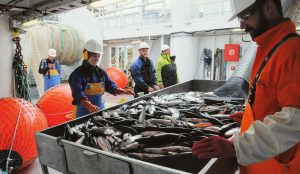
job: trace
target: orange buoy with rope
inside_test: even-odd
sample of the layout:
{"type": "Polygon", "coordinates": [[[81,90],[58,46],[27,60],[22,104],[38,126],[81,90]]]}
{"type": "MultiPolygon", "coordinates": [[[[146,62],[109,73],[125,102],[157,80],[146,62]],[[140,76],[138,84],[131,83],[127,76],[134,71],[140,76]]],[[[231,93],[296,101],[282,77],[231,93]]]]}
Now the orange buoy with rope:
{"type": "Polygon", "coordinates": [[[21,99],[17,98],[2,98],[0,101],[0,160],[0,168],[2,171],[11,172],[11,170],[15,171],[15,170],[23,168],[30,164],[35,160],[37,156],[37,152],[36,143],[34,139],[34,133],[43,129],[47,128],[47,121],[45,116],[41,110],[34,104],[26,100],[21,99]]]}
{"type": "Polygon", "coordinates": [[[61,84],[51,88],[45,93],[44,94],[38,102],[37,104],[41,109],[44,113],[46,117],[48,122],[48,126],[54,126],[68,121],[73,119],[73,110],[72,101],[73,99],[71,91],[69,84],[61,84]]]}
{"type": "Polygon", "coordinates": [[[128,81],[128,79],[126,75],[121,69],[114,67],[110,67],[105,70],[108,75],[112,81],[114,81],[116,85],[120,88],[124,89],[127,85],[128,81]]]}

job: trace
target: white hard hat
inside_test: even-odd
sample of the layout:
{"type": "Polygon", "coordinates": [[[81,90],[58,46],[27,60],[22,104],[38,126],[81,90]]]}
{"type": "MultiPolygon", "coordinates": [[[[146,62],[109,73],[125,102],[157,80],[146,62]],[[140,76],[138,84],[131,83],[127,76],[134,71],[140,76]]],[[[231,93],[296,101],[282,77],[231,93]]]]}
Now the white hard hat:
{"type": "Polygon", "coordinates": [[[144,42],[140,43],[140,44],[138,48],[139,50],[142,49],[149,49],[149,45],[145,42],[144,42]]]}
{"type": "Polygon", "coordinates": [[[228,20],[231,21],[237,17],[237,15],[255,3],[256,0],[232,0],[230,1],[233,13],[233,16],[228,20]]]}
{"type": "Polygon", "coordinates": [[[103,53],[102,49],[102,45],[100,44],[101,43],[93,39],[91,39],[87,41],[84,47],[88,52],[96,53],[101,54],[103,53]]]}
{"type": "Polygon", "coordinates": [[[167,45],[162,45],[161,47],[161,51],[165,51],[166,50],[171,48],[167,45]]]}
{"type": "Polygon", "coordinates": [[[56,54],[56,50],[52,48],[48,50],[48,56],[54,57],[58,56],[56,54]]]}

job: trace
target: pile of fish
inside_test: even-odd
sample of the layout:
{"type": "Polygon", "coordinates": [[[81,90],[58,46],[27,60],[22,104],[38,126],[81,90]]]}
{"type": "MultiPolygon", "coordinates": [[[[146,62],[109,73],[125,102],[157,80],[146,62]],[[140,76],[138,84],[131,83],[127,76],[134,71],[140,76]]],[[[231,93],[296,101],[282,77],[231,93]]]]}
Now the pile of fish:
{"type": "Polygon", "coordinates": [[[175,155],[180,153],[191,152],[191,148],[194,143],[204,138],[215,135],[225,137],[229,137],[239,130],[239,124],[229,119],[228,116],[232,113],[238,111],[242,111],[244,108],[242,99],[222,98],[216,96],[210,93],[194,92],[180,93],[167,95],[155,96],[146,100],[141,100],[130,105],[125,104],[114,110],[106,110],[101,112],[84,123],[70,127],[67,123],[65,129],[64,138],[77,143],[100,149],[104,151],[140,159],[154,158],[169,155],[175,155]]]}

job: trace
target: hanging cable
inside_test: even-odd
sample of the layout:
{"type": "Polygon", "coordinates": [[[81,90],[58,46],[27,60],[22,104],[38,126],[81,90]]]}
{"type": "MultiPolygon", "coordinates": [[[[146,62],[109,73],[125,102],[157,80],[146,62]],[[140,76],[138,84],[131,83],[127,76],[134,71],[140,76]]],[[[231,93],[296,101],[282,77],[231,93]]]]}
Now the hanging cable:
{"type": "Polygon", "coordinates": [[[15,53],[13,62],[14,78],[15,79],[16,95],[19,98],[23,98],[23,99],[31,101],[29,93],[29,88],[27,78],[27,67],[24,62],[23,60],[22,49],[21,49],[19,33],[18,31],[14,31],[13,34],[13,42],[14,42],[16,47],[15,49],[15,53]]]}

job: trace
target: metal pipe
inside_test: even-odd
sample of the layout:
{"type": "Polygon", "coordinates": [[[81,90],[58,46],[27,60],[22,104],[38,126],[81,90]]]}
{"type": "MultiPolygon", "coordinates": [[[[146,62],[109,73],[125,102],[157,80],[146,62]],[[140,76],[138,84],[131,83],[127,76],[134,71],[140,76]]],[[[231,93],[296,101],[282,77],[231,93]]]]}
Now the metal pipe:
{"type": "Polygon", "coordinates": [[[247,98],[247,94],[249,89],[249,83],[252,70],[252,67],[254,62],[254,58],[256,54],[257,46],[255,42],[251,42],[249,46],[247,48],[244,55],[243,56],[240,60],[235,71],[234,72],[225,84],[218,88],[214,90],[214,94],[225,97],[230,97],[247,98]]]}
{"type": "Polygon", "coordinates": [[[293,2],[293,0],[282,0],[282,6],[283,14],[285,14],[286,13],[293,2]]]}
{"type": "Polygon", "coordinates": [[[236,69],[231,76],[232,77],[239,77],[243,79],[249,83],[250,79],[250,76],[252,71],[252,67],[254,62],[254,58],[256,54],[257,48],[257,46],[255,42],[250,42],[250,43],[243,56],[240,60],[238,64],[236,69]]]}

